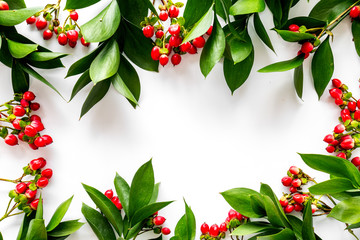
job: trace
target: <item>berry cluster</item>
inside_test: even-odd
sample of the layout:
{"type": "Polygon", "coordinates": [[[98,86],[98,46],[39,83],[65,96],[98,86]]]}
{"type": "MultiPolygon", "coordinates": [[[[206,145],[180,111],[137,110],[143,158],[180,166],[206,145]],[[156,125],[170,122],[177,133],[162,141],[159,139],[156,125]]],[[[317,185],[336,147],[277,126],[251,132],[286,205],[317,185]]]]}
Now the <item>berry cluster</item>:
{"type": "Polygon", "coordinates": [[[11,190],[9,193],[10,200],[9,205],[10,206],[12,201],[16,202],[11,209],[8,208],[3,218],[0,219],[1,220],[5,219],[6,217],[10,217],[12,212],[16,209],[18,209],[23,212],[15,214],[25,213],[29,213],[34,210],[36,210],[40,199],[37,198],[38,189],[43,189],[48,185],[49,181],[53,174],[52,168],[43,169],[46,165],[46,160],[43,158],[38,158],[30,161],[28,165],[23,168],[23,173],[21,177],[15,180],[0,179],[2,181],[11,182],[16,184],[15,189],[11,190]],[[27,177],[32,179],[23,180],[27,177]]]}
{"type": "Polygon", "coordinates": [[[209,227],[208,223],[203,223],[200,228],[202,234],[199,239],[210,240],[224,239],[228,230],[230,233],[236,228],[242,224],[250,221],[249,219],[238,212],[232,209],[228,212],[228,216],[225,221],[225,222],[221,223],[220,225],[214,224],[209,227]]]}
{"type": "MultiPolygon", "coordinates": [[[[159,17],[146,17],[144,21],[140,23],[143,28],[144,37],[151,38],[155,35],[154,47],[151,52],[151,56],[154,61],[158,61],[163,66],[167,65],[169,61],[169,57],[172,52],[171,61],[174,66],[180,64],[182,57],[180,56],[187,53],[192,54],[197,54],[197,48],[204,48],[206,40],[203,36],[198,37],[189,42],[182,43],[184,36],[188,33],[184,26],[185,20],[183,17],[179,17],[179,8],[183,6],[183,3],[173,3],[169,0],[166,4],[158,6],[160,10],[159,17]],[[168,20],[170,20],[170,25],[165,32],[163,24],[168,20]]],[[[206,34],[210,35],[212,31],[212,27],[210,27],[206,34]]]]}
{"type": "Polygon", "coordinates": [[[9,4],[8,6],[7,2],[3,1],[0,1],[0,11],[3,10],[9,10],[9,4]]]}
{"type": "Polygon", "coordinates": [[[360,157],[355,157],[351,159],[352,152],[360,146],[360,136],[359,132],[360,128],[360,100],[358,100],[353,97],[351,92],[348,92],[348,87],[344,84],[338,79],[332,79],[333,88],[329,92],[331,97],[335,99],[335,104],[339,106],[341,110],[339,120],[340,124],[336,125],[334,129],[332,134],[325,135],[323,141],[329,144],[326,148],[327,152],[332,153],[337,153],[336,157],[337,156],[345,159],[349,159],[355,166],[360,168],[360,157]]]}
{"type": "Polygon", "coordinates": [[[55,32],[57,37],[58,43],[63,46],[69,44],[70,47],[74,48],[77,44],[79,37],[82,45],[88,47],[90,43],[87,43],[81,34],[80,26],[76,23],[79,17],[78,13],[74,10],[69,11],[69,14],[61,27],[58,18],[60,8],[58,4],[51,4],[46,6],[46,8],[33,16],[30,17],[26,20],[27,24],[35,24],[38,30],[43,30],[43,39],[48,40],[52,38],[55,32]],[[43,29],[48,28],[45,30],[43,29]]]}
{"type": "Polygon", "coordinates": [[[110,189],[106,191],[105,191],[104,195],[112,201],[119,211],[120,210],[123,208],[121,203],[118,197],[119,196],[114,196],[114,194],[112,190],[110,189]]]}
{"type": "Polygon", "coordinates": [[[23,94],[16,94],[13,100],[9,101],[4,104],[0,105],[0,109],[1,107],[5,108],[0,110],[0,122],[7,123],[12,125],[12,127],[8,126],[4,126],[0,125],[0,137],[4,138],[6,144],[13,146],[18,144],[18,138],[22,141],[27,142],[31,148],[35,150],[41,147],[45,147],[53,142],[52,138],[48,135],[40,135],[40,131],[44,130],[44,126],[41,119],[38,115],[31,115],[32,111],[36,111],[40,108],[40,104],[32,101],[36,98],[35,97],[34,92],[28,91],[23,94]],[[9,130],[11,131],[9,134],[9,130]]]}
{"type": "MultiPolygon", "coordinates": [[[[318,46],[320,44],[320,40],[318,39],[317,39],[313,41],[305,40],[307,41],[300,41],[299,44],[301,44],[301,48],[298,52],[297,55],[305,54],[304,55],[304,59],[308,58],[311,52],[314,52],[314,47],[318,46]]],[[[307,32],[308,28],[307,30],[306,26],[299,26],[295,24],[291,24],[288,28],[290,32],[298,32],[303,33],[307,32]]]]}
{"type": "Polygon", "coordinates": [[[351,9],[349,13],[349,15],[352,19],[353,20],[359,18],[360,14],[360,6],[355,6],[352,8],[351,9]]]}
{"type": "Polygon", "coordinates": [[[280,200],[279,199],[280,204],[283,208],[285,213],[290,213],[294,211],[301,212],[303,211],[305,203],[311,201],[312,213],[314,213],[319,210],[321,210],[325,213],[331,212],[331,208],[319,199],[316,199],[315,196],[308,192],[304,192],[301,186],[306,184],[310,181],[315,182],[313,178],[304,173],[301,169],[295,166],[291,166],[287,172],[287,176],[283,177],[281,181],[284,186],[289,187],[290,193],[284,193],[280,200]]]}

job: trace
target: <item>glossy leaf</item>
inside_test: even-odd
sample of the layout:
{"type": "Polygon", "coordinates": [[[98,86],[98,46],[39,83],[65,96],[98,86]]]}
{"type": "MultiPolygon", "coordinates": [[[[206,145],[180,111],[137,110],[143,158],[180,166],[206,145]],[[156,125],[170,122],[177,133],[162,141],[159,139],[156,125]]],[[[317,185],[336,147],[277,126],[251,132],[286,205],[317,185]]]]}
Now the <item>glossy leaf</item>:
{"type": "Polygon", "coordinates": [[[259,12],[261,12],[265,10],[265,4],[264,0],[238,0],[235,4],[230,7],[230,14],[235,16],[236,15],[241,15],[259,12]]]}
{"type": "Polygon", "coordinates": [[[70,101],[75,97],[77,93],[81,90],[87,85],[91,82],[90,76],[89,74],[89,70],[86,70],[80,77],[74,86],[72,92],[71,97],[69,101],[70,101]]]}
{"type": "Polygon", "coordinates": [[[3,237],[0,231],[0,240],[3,240],[3,237]]]}
{"type": "Polygon", "coordinates": [[[58,59],[67,56],[68,54],[52,52],[31,52],[26,58],[30,60],[37,61],[47,61],[55,59],[58,59]]]}
{"type": "Polygon", "coordinates": [[[359,56],[360,56],[360,21],[356,19],[355,19],[352,24],[352,33],[355,46],[356,51],[359,56]]]}
{"type": "Polygon", "coordinates": [[[329,36],[318,48],[316,51],[312,60],[312,65],[311,65],[314,82],[315,89],[318,95],[319,99],[322,95],[332,77],[334,70],[334,63],[333,54],[330,45],[329,40],[329,36]]]}
{"type": "Polygon", "coordinates": [[[65,67],[60,60],[61,59],[52,59],[54,60],[42,61],[38,61],[26,60],[26,63],[34,67],[42,69],[50,69],[61,68],[65,67]]]}
{"type": "Polygon", "coordinates": [[[12,84],[14,93],[23,93],[29,90],[29,74],[28,74],[22,69],[21,65],[15,58],[12,64],[12,84]]]}
{"type": "Polygon", "coordinates": [[[154,173],[152,163],[152,161],[150,160],[139,168],[134,177],[132,181],[130,189],[129,202],[129,218],[131,219],[134,215],[137,210],[147,205],[151,199],[154,187],[154,173]]]}
{"type": "Polygon", "coordinates": [[[223,66],[223,70],[226,82],[232,93],[245,83],[249,76],[254,62],[254,52],[252,51],[250,55],[244,60],[243,61],[236,64],[233,61],[226,58],[224,60],[223,66]]]}
{"type": "Polygon", "coordinates": [[[285,41],[292,42],[297,42],[307,40],[312,40],[316,38],[314,35],[307,33],[294,32],[287,30],[281,30],[275,29],[275,30],[285,41]]]}
{"type": "Polygon", "coordinates": [[[131,23],[127,23],[123,25],[125,29],[125,33],[124,51],[127,57],[135,64],[141,68],[145,70],[151,71],[158,72],[159,62],[152,60],[151,55],[151,51],[153,47],[152,40],[147,38],[143,35],[142,31],[132,24],[131,23]]]}
{"type": "Polygon", "coordinates": [[[0,25],[7,26],[13,26],[21,23],[27,19],[28,18],[32,16],[36,13],[43,9],[42,7],[34,7],[32,8],[27,8],[16,10],[4,10],[0,11],[0,25]]]}
{"type": "Polygon", "coordinates": [[[195,0],[187,0],[186,5],[183,16],[186,19],[184,27],[188,28],[192,26],[196,23],[206,14],[213,3],[213,0],[201,0],[203,1],[195,0]]]}
{"type": "MultiPolygon", "coordinates": [[[[139,100],[140,96],[141,89],[140,80],[138,75],[135,69],[129,61],[122,55],[121,54],[121,58],[119,67],[118,72],[122,80],[129,90],[136,101],[136,102],[139,100]]],[[[132,101],[129,101],[132,105],[134,108],[138,105],[132,101]]]]}
{"type": "Polygon", "coordinates": [[[72,197],[68,199],[59,205],[49,222],[46,228],[48,232],[53,230],[58,226],[65,215],[72,201],[73,197],[72,195],[72,197]]]}
{"type": "Polygon", "coordinates": [[[342,1],[336,0],[321,0],[321,1],[317,3],[310,13],[309,16],[316,19],[323,20],[321,21],[329,22],[333,20],[350,6],[357,1],[353,0],[340,0],[342,1]]]}
{"type": "Polygon", "coordinates": [[[257,71],[260,72],[264,73],[273,72],[280,72],[287,71],[298,67],[303,64],[304,58],[302,55],[300,55],[288,61],[279,62],[269,65],[257,71]]]}
{"type": "Polygon", "coordinates": [[[9,39],[7,39],[8,47],[11,54],[14,58],[23,58],[29,54],[37,50],[38,45],[36,44],[25,44],[13,41],[9,39]]]}
{"type": "Polygon", "coordinates": [[[296,68],[295,67],[294,76],[294,84],[296,92],[298,96],[298,97],[302,99],[303,93],[303,66],[301,63],[301,65],[296,68]]]}
{"type": "Polygon", "coordinates": [[[254,16],[254,24],[255,30],[257,34],[259,37],[263,42],[267,46],[274,52],[276,51],[274,49],[272,43],[264,26],[260,18],[258,13],[255,13],[254,16]]]}
{"type": "Polygon", "coordinates": [[[66,221],[59,223],[60,224],[56,226],[56,228],[51,231],[48,231],[48,236],[55,237],[60,237],[67,236],[72,234],[82,227],[85,224],[77,221],[79,220],[69,220],[71,221],[66,221]]]}
{"type": "Polygon", "coordinates": [[[85,218],[99,240],[116,240],[116,237],[113,230],[111,226],[105,217],[100,213],[99,212],[83,203],[82,208],[81,210],[85,218]]]}
{"type": "Polygon", "coordinates": [[[121,12],[122,17],[123,17],[127,20],[132,23],[139,28],[141,28],[140,26],[140,22],[145,20],[143,19],[148,16],[148,9],[150,1],[151,0],[136,0],[128,1],[118,0],[118,2],[121,12]]]}
{"type": "Polygon", "coordinates": [[[144,225],[144,223],[138,223],[138,224],[131,228],[129,230],[128,234],[126,236],[125,240],[129,240],[134,238],[141,230],[144,225]]]}
{"type": "Polygon", "coordinates": [[[2,41],[0,52],[0,62],[7,66],[11,68],[12,64],[13,58],[9,51],[7,41],[2,41]]]}
{"type": "Polygon", "coordinates": [[[35,216],[36,212],[34,211],[29,214],[31,215],[25,214],[24,213],[24,217],[18,233],[16,240],[26,240],[26,236],[29,228],[30,221],[35,218],[35,216]]]}
{"type": "Polygon", "coordinates": [[[346,178],[335,178],[337,179],[333,179],[319,183],[309,188],[310,192],[317,195],[330,194],[337,193],[345,191],[354,189],[354,187],[350,180],[346,178]]]}
{"type": "Polygon", "coordinates": [[[231,0],[215,0],[215,10],[216,14],[226,21],[228,21],[229,17],[229,10],[231,6],[231,0]]]}
{"type": "Polygon", "coordinates": [[[287,215],[287,217],[290,223],[292,229],[294,233],[298,240],[299,239],[303,239],[302,236],[303,221],[298,218],[298,217],[291,215],[287,215]]]}
{"type": "Polygon", "coordinates": [[[234,188],[221,193],[221,194],[231,207],[235,209],[236,211],[240,212],[246,216],[252,218],[258,218],[263,216],[256,214],[251,207],[251,201],[250,196],[253,195],[257,195],[261,196],[259,193],[253,190],[246,188],[234,188]]]}
{"type": "Polygon", "coordinates": [[[130,188],[127,182],[117,173],[115,178],[114,180],[114,184],[117,194],[125,212],[128,217],[129,215],[129,202],[130,188]]]}
{"type": "Polygon", "coordinates": [[[36,212],[35,219],[41,219],[42,221],[43,217],[43,202],[42,195],[40,195],[38,204],[36,212]]]}
{"type": "Polygon", "coordinates": [[[252,234],[262,232],[268,230],[277,229],[270,224],[265,222],[249,222],[244,224],[243,224],[236,228],[232,233],[232,235],[236,235],[239,236],[252,234]]]}
{"type": "Polygon", "coordinates": [[[264,195],[263,198],[265,208],[267,217],[270,223],[275,227],[288,227],[289,225],[283,215],[283,210],[278,208],[276,204],[272,201],[270,197],[266,195],[264,195]]]}
{"type": "Polygon", "coordinates": [[[26,8],[26,4],[25,4],[24,0],[7,0],[4,2],[7,2],[9,6],[10,9],[19,9],[26,8]]]}
{"type": "Polygon", "coordinates": [[[47,234],[44,221],[43,219],[34,219],[30,221],[29,228],[26,236],[26,240],[47,240],[47,234]]]}
{"type": "Polygon", "coordinates": [[[121,18],[120,10],[118,4],[116,0],[111,0],[113,1],[94,18],[88,22],[81,26],[81,30],[84,37],[87,42],[101,42],[106,40],[110,38],[116,31],[119,26],[121,18]]]}
{"type": "Polygon", "coordinates": [[[309,30],[309,28],[324,27],[326,24],[326,22],[314,18],[308,17],[294,17],[296,18],[289,19],[282,29],[284,30],[288,30],[288,28],[291,24],[295,24],[299,26],[305,25],[309,30]]]}
{"type": "Polygon", "coordinates": [[[360,197],[360,191],[347,191],[343,192],[335,193],[331,194],[332,196],[333,197],[338,200],[341,201],[354,197],[360,197]]]}
{"type": "Polygon", "coordinates": [[[293,231],[287,227],[280,232],[272,235],[263,236],[256,238],[259,240],[297,240],[295,236],[293,231]]]}
{"type": "Polygon", "coordinates": [[[314,154],[300,154],[301,157],[306,164],[310,167],[316,170],[331,174],[335,176],[349,179],[355,187],[360,187],[360,174],[358,170],[352,163],[347,160],[338,157],[314,154]]]}
{"type": "Polygon", "coordinates": [[[213,19],[213,10],[214,4],[212,4],[210,8],[208,10],[205,15],[202,16],[200,20],[196,22],[196,23],[193,27],[185,36],[183,40],[183,43],[188,42],[198,37],[203,35],[208,30],[212,23],[213,19]]]}
{"type": "Polygon", "coordinates": [[[155,203],[157,201],[159,190],[160,183],[156,183],[154,186],[154,188],[152,196],[149,202],[150,203],[155,203]]]}
{"type": "Polygon", "coordinates": [[[102,193],[96,189],[90,186],[83,184],[83,186],[86,191],[90,197],[96,205],[110,222],[118,234],[121,235],[123,228],[122,217],[120,212],[112,202],[102,193]]]}
{"type": "Polygon", "coordinates": [[[360,228],[360,222],[358,223],[352,224],[347,227],[347,229],[355,229],[360,228]]]}
{"type": "Polygon", "coordinates": [[[132,93],[123,80],[120,76],[119,74],[116,74],[112,77],[111,78],[112,84],[117,91],[122,95],[132,102],[137,105],[138,103],[136,99],[133,95],[132,93]]]}
{"type": "Polygon", "coordinates": [[[130,226],[133,226],[151,216],[156,212],[162,209],[173,202],[174,201],[169,201],[167,202],[159,202],[150,204],[145,206],[140,209],[137,210],[131,220],[131,222],[130,226]]]}
{"type": "Polygon", "coordinates": [[[302,235],[303,239],[310,240],[316,240],[315,233],[314,235],[313,220],[311,203],[309,200],[305,205],[303,216],[303,222],[302,231],[302,235]]]}
{"type": "Polygon", "coordinates": [[[100,1],[101,0],[89,0],[85,1],[71,0],[67,0],[66,3],[65,9],[78,9],[85,8],[94,4],[100,1]]]}
{"type": "Polygon", "coordinates": [[[272,13],[273,17],[273,21],[275,26],[275,28],[279,28],[281,26],[282,20],[282,8],[281,1],[279,0],[265,0],[266,2],[266,4],[272,13]]]}
{"type": "Polygon", "coordinates": [[[339,203],[335,206],[334,206],[332,210],[328,216],[336,219],[342,222],[350,224],[355,224],[360,222],[360,197],[354,197],[345,200],[339,203]]]}
{"type": "Polygon", "coordinates": [[[201,54],[200,61],[200,66],[202,74],[206,77],[211,71],[216,64],[223,56],[225,49],[225,45],[226,43],[224,31],[222,29],[215,15],[215,19],[212,33],[210,37],[206,43],[204,48],[201,54]]]}
{"type": "Polygon", "coordinates": [[[196,222],[194,214],[190,207],[187,204],[185,200],[184,199],[185,205],[185,215],[187,224],[187,228],[188,238],[189,240],[193,240],[195,239],[196,231],[196,222]]]}

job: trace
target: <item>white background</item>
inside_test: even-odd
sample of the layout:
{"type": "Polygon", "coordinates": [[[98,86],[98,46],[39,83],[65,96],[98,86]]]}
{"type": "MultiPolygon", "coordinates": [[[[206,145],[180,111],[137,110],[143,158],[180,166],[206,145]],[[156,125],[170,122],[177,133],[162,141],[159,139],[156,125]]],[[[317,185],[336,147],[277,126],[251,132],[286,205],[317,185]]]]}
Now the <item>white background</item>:
{"type": "MultiPolygon", "coordinates": [[[[296,152],[326,154],[322,140],[336,125],[339,111],[326,92],[319,102],[310,75],[311,57],[305,61],[304,101],[298,100],[293,87],[292,72],[266,74],[256,73],[259,68],[274,62],[293,58],[300,47],[297,43],[285,43],[274,31],[269,31],[277,56],[258,40],[251,23],[249,29],[255,48],[255,65],[247,82],[232,96],[223,76],[222,63],[218,63],[206,80],[202,75],[198,64],[200,55],[184,56],[181,64],[175,68],[169,65],[164,68],[160,67],[160,73],[152,73],[138,69],[142,87],[140,107],[134,110],[127,101],[112,88],[103,100],[79,121],[80,109],[90,88],[85,88],[70,104],[63,100],[52,90],[36,80],[31,79],[31,90],[35,92],[42,108],[37,112],[42,118],[46,128],[45,133],[54,137],[54,143],[43,150],[33,151],[24,144],[12,148],[0,142],[0,177],[15,179],[21,175],[21,168],[34,158],[45,157],[48,161],[48,166],[54,169],[54,176],[44,192],[45,217],[47,221],[60,203],[71,196],[76,195],[65,219],[83,219],[80,209],[82,202],[94,206],[82,187],[82,182],[104,191],[112,187],[116,171],[129,182],[140,165],[153,158],[156,180],[161,182],[159,200],[177,200],[159,213],[167,218],[165,225],[173,229],[184,212],[183,196],[193,209],[197,220],[197,230],[204,221],[210,224],[224,222],[230,207],[218,193],[235,187],[247,187],[259,190],[260,182],[269,183],[280,197],[286,189],[279,183],[290,165],[297,165],[319,180],[325,180],[327,176],[307,168],[296,152]]],[[[335,76],[350,86],[355,96],[359,96],[358,79],[360,75],[359,60],[352,42],[350,19],[346,19],[334,31],[335,38],[332,44],[335,60],[335,76]]],[[[37,70],[44,76],[68,99],[78,76],[64,79],[68,68],[71,64],[94,48],[95,44],[88,49],[78,44],[75,49],[58,45],[56,40],[44,41],[41,33],[32,26],[18,25],[18,31],[53,51],[72,53],[62,60],[66,68],[49,71],[37,70]]],[[[344,231],[345,225],[329,218],[321,217],[315,219],[315,230],[324,240],[353,239],[351,235],[344,231]]],[[[12,98],[11,70],[1,64],[0,68],[1,76],[0,103],[12,98]]],[[[1,222],[0,229],[6,240],[15,239],[22,217],[14,217],[1,222]]],[[[79,12],[80,25],[96,15],[109,1],[102,2],[79,12]]],[[[307,15],[317,1],[302,1],[291,11],[291,16],[307,15]]],[[[4,212],[8,200],[7,193],[14,186],[6,183],[0,183],[0,210],[4,212]]],[[[88,226],[86,225],[68,239],[97,239],[88,226]]],[[[260,14],[267,30],[273,27],[271,13],[267,10],[260,14]]],[[[31,1],[28,5],[46,5],[47,1],[31,1]]],[[[67,13],[62,12],[63,20],[67,13]]],[[[147,236],[139,239],[151,238],[147,236]]]]}

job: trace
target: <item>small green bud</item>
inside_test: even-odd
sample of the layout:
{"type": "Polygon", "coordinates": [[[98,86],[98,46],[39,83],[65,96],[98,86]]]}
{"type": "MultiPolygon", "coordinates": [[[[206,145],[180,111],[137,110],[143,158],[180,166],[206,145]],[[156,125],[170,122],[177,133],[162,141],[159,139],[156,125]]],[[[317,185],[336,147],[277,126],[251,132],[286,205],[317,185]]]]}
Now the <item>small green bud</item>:
{"type": "Polygon", "coordinates": [[[18,196],[18,195],[15,190],[11,190],[9,193],[9,197],[13,199],[14,198],[18,196]]]}

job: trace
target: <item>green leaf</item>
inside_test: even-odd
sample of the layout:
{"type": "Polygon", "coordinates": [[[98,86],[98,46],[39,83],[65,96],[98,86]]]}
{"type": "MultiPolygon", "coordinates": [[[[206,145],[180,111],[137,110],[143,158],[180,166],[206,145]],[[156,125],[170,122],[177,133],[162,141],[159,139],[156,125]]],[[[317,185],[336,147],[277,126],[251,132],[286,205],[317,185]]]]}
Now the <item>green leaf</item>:
{"type": "Polygon", "coordinates": [[[281,72],[290,70],[298,67],[302,64],[304,60],[304,56],[302,55],[300,55],[288,61],[279,62],[269,65],[257,71],[260,72],[264,73],[273,72],[281,72]]]}
{"type": "Polygon", "coordinates": [[[267,216],[268,219],[271,224],[276,227],[290,227],[290,225],[284,213],[282,208],[278,206],[278,202],[276,203],[267,195],[263,195],[263,199],[266,212],[267,216]]]}
{"type": "Polygon", "coordinates": [[[87,85],[91,82],[90,76],[89,74],[89,70],[86,70],[80,77],[74,86],[72,92],[71,97],[69,101],[70,101],[75,97],[77,93],[81,90],[87,85]]]}
{"type": "Polygon", "coordinates": [[[9,51],[7,41],[2,41],[0,52],[0,62],[7,66],[7,67],[11,68],[12,64],[13,58],[9,51]]]}
{"type": "Polygon", "coordinates": [[[200,57],[200,66],[202,74],[206,77],[210,72],[216,64],[223,56],[225,49],[226,42],[225,37],[225,35],[217,19],[216,14],[215,17],[213,31],[210,37],[206,43],[200,57]]]}
{"type": "Polygon", "coordinates": [[[42,7],[34,7],[32,8],[27,8],[16,10],[4,10],[0,11],[0,25],[7,26],[13,26],[21,23],[27,19],[28,18],[32,16],[36,13],[43,9],[42,7]]]}
{"type": "Polygon", "coordinates": [[[3,240],[3,237],[0,231],[0,240],[3,240]]]}
{"type": "Polygon", "coordinates": [[[327,22],[330,22],[343,12],[354,3],[357,1],[355,0],[340,0],[342,1],[336,0],[321,0],[321,1],[317,3],[310,13],[309,16],[310,17],[327,22]]]}
{"type": "Polygon", "coordinates": [[[129,202],[129,217],[131,220],[137,210],[147,205],[151,199],[154,187],[154,173],[152,163],[152,159],[139,168],[134,177],[132,181],[130,189],[129,202]]]}
{"type": "Polygon", "coordinates": [[[112,84],[114,87],[118,92],[129,100],[133,102],[134,104],[138,105],[138,103],[136,99],[133,95],[132,93],[123,80],[120,76],[119,74],[116,74],[111,78],[112,84]]]}
{"type": "Polygon", "coordinates": [[[258,13],[255,13],[254,16],[254,24],[255,30],[256,32],[259,37],[263,42],[265,44],[274,52],[276,51],[274,49],[272,43],[264,26],[260,18],[258,13]]]}
{"type": "Polygon", "coordinates": [[[185,216],[187,224],[187,228],[188,238],[189,240],[193,240],[195,239],[196,231],[196,222],[194,214],[190,207],[187,204],[185,200],[184,199],[185,205],[185,216]]]}
{"type": "Polygon", "coordinates": [[[256,238],[259,240],[297,240],[292,230],[288,228],[284,229],[280,232],[272,235],[263,236],[256,238]]]}
{"type": "Polygon", "coordinates": [[[70,205],[73,198],[73,195],[72,197],[68,199],[59,205],[48,224],[46,228],[48,232],[52,231],[53,230],[58,226],[65,215],[70,205]]]}
{"type": "Polygon", "coordinates": [[[81,210],[85,218],[99,240],[116,240],[116,237],[113,230],[111,226],[105,217],[100,213],[99,212],[83,203],[82,205],[82,209],[81,210]]]}
{"type": "Polygon", "coordinates": [[[284,30],[288,30],[289,29],[288,27],[292,24],[297,24],[295,25],[301,26],[303,25],[307,27],[308,29],[313,28],[320,27],[324,27],[326,24],[326,22],[316,19],[309,17],[294,17],[296,18],[289,19],[282,29],[284,30]]]}
{"type": "Polygon", "coordinates": [[[223,70],[226,82],[232,93],[233,94],[235,90],[237,90],[248,78],[250,74],[254,61],[254,51],[252,51],[250,55],[244,60],[236,64],[233,61],[226,58],[224,60],[223,66],[223,70]]]}
{"type": "Polygon", "coordinates": [[[234,188],[221,193],[221,194],[224,198],[229,204],[230,206],[240,213],[248,217],[253,218],[258,218],[263,216],[256,214],[253,209],[251,207],[251,201],[250,197],[253,195],[257,195],[261,196],[259,193],[251,189],[245,188],[234,188]]]}
{"type": "Polygon", "coordinates": [[[128,1],[118,0],[118,2],[121,12],[122,17],[123,17],[127,20],[132,23],[139,28],[141,28],[140,26],[140,22],[144,20],[145,16],[146,18],[148,14],[148,8],[150,4],[152,7],[152,12],[153,10],[156,14],[156,11],[154,7],[150,2],[149,0],[138,0],[128,1]]]}
{"type": "Polygon", "coordinates": [[[129,202],[130,188],[127,182],[117,173],[115,178],[114,181],[115,188],[120,201],[127,216],[129,216],[129,202]]]}
{"type": "Polygon", "coordinates": [[[125,239],[128,240],[133,238],[138,235],[138,234],[141,230],[145,223],[141,222],[143,223],[139,223],[133,227],[129,229],[129,230],[128,234],[127,234],[125,239]]]}
{"type": "Polygon", "coordinates": [[[296,68],[295,67],[294,76],[294,84],[296,92],[299,98],[302,99],[303,91],[303,64],[301,64],[301,65],[296,68]]]}
{"type": "Polygon", "coordinates": [[[331,196],[338,200],[341,201],[354,197],[360,197],[360,191],[346,191],[344,192],[330,194],[333,195],[331,196]]]}
{"type": "Polygon", "coordinates": [[[329,40],[329,36],[318,48],[316,51],[312,60],[312,74],[313,76],[315,89],[318,95],[319,100],[322,95],[328,84],[333,74],[334,70],[334,63],[333,54],[330,45],[329,40]]]}
{"type": "Polygon", "coordinates": [[[125,33],[124,51],[127,57],[135,64],[144,70],[158,72],[159,62],[152,60],[151,55],[151,51],[153,47],[152,40],[147,38],[143,35],[142,31],[132,24],[127,22],[124,25],[125,30],[124,35],[125,33]]]}
{"type": "Polygon", "coordinates": [[[308,33],[294,32],[287,30],[281,30],[275,29],[275,30],[283,39],[284,40],[290,42],[297,42],[307,40],[311,40],[317,38],[313,35],[308,33]]]}
{"type": "Polygon", "coordinates": [[[85,224],[77,221],[79,220],[72,220],[68,221],[65,221],[58,224],[55,229],[54,229],[50,231],[48,229],[48,236],[56,237],[60,237],[67,236],[74,233],[84,225],[85,224]]]}
{"type": "Polygon", "coordinates": [[[188,42],[202,35],[207,32],[212,23],[213,17],[213,10],[214,4],[212,4],[206,13],[206,14],[201,17],[196,23],[193,27],[185,36],[183,40],[183,43],[188,42]]]}
{"type": "Polygon", "coordinates": [[[360,228],[360,222],[358,223],[349,225],[346,229],[353,229],[360,228]]]}
{"type": "Polygon", "coordinates": [[[222,18],[226,21],[230,20],[229,19],[229,10],[231,6],[231,0],[215,0],[215,10],[216,14],[222,18]]]}
{"type": "Polygon", "coordinates": [[[44,69],[52,69],[65,67],[60,60],[61,59],[52,59],[54,60],[42,61],[38,61],[26,60],[26,64],[27,63],[32,66],[37,68],[44,69]]]}
{"type": "Polygon", "coordinates": [[[151,216],[156,212],[162,209],[174,201],[169,201],[167,202],[159,202],[150,204],[143,207],[137,210],[131,220],[131,222],[130,226],[132,227],[136,225],[137,223],[141,222],[147,218],[151,216]]]}
{"type": "Polygon", "coordinates": [[[313,220],[311,203],[309,200],[305,205],[305,207],[303,217],[302,235],[303,239],[310,240],[316,240],[315,233],[314,235],[313,220]]]}
{"type": "MultiPolygon", "coordinates": [[[[26,240],[47,240],[47,232],[45,226],[44,220],[42,219],[34,219],[30,221],[30,223],[29,228],[26,236],[26,240]]],[[[40,206],[40,201],[39,204],[40,206]]]]}
{"type": "Polygon", "coordinates": [[[350,162],[348,160],[337,157],[331,156],[322,155],[314,154],[300,154],[301,157],[306,164],[310,167],[316,170],[331,174],[335,176],[349,179],[355,187],[360,187],[360,174],[357,168],[350,162]]]}
{"type": "Polygon", "coordinates": [[[37,50],[38,45],[36,44],[25,44],[13,41],[9,39],[7,39],[9,50],[11,54],[14,58],[23,58],[29,54],[37,50]]]}
{"type": "Polygon", "coordinates": [[[55,59],[58,59],[67,56],[68,54],[52,52],[31,52],[26,58],[30,60],[37,61],[47,61],[55,59]]]}
{"type": "Polygon", "coordinates": [[[290,223],[292,229],[294,233],[298,240],[299,239],[303,239],[302,236],[303,221],[298,218],[298,217],[291,215],[287,215],[287,217],[290,223]]]}
{"type": "Polygon", "coordinates": [[[342,192],[347,190],[351,190],[355,188],[354,187],[350,180],[346,178],[337,178],[322,182],[312,186],[309,188],[310,192],[317,195],[330,194],[342,192]]]}
{"type": "Polygon", "coordinates": [[[262,232],[268,230],[270,230],[277,229],[270,224],[265,222],[249,222],[244,224],[243,224],[236,228],[232,233],[232,235],[240,236],[252,234],[262,232]]]}
{"type": "Polygon", "coordinates": [[[30,221],[35,218],[36,211],[33,211],[29,214],[31,215],[25,214],[24,213],[24,217],[18,233],[16,240],[26,240],[26,236],[29,228],[30,221]]]}
{"type": "Polygon", "coordinates": [[[25,4],[24,0],[5,0],[5,2],[7,2],[9,6],[10,9],[17,9],[26,8],[26,4],[25,4]]]}
{"type": "Polygon", "coordinates": [[[360,21],[356,19],[355,19],[352,24],[352,33],[355,46],[356,51],[359,56],[360,56],[360,21]]]}
{"type": "Polygon", "coordinates": [[[100,1],[101,0],[89,0],[85,1],[71,0],[67,0],[66,3],[65,9],[78,9],[85,8],[94,4],[100,1]]]}
{"type": "Polygon", "coordinates": [[[186,2],[186,6],[185,8],[183,17],[186,19],[184,27],[187,29],[192,26],[200,20],[208,11],[211,7],[213,3],[213,0],[201,0],[203,1],[195,0],[189,0],[186,2]]]}
{"type": "Polygon", "coordinates": [[[334,206],[332,210],[328,216],[336,219],[342,222],[350,224],[355,224],[360,222],[360,197],[354,197],[345,200],[339,203],[335,206],[334,206]]]}
{"type": "Polygon", "coordinates": [[[230,7],[230,14],[235,16],[237,15],[241,15],[259,12],[261,12],[265,10],[265,4],[264,0],[238,0],[235,4],[230,7]]]}
{"type": "Polygon", "coordinates": [[[94,18],[88,22],[81,26],[81,31],[84,37],[87,42],[101,42],[106,40],[110,38],[116,31],[119,26],[121,18],[120,10],[118,4],[116,0],[111,0],[113,1],[94,18]]]}
{"type": "Polygon", "coordinates": [[[43,217],[43,202],[42,195],[40,195],[38,204],[36,212],[35,219],[41,219],[42,221],[43,217]]]}
{"type": "Polygon", "coordinates": [[[90,197],[96,205],[110,222],[118,234],[121,235],[123,228],[123,222],[122,217],[120,212],[112,202],[102,193],[96,189],[92,187],[85,184],[82,184],[84,188],[90,197]]]}
{"type": "Polygon", "coordinates": [[[23,93],[29,90],[29,75],[25,72],[24,71],[21,66],[21,63],[14,59],[12,65],[12,84],[14,93],[23,93]]]}
{"type": "Polygon", "coordinates": [[[106,46],[104,48],[94,60],[91,64],[89,73],[90,75],[91,80],[93,81],[95,85],[100,82],[113,76],[117,73],[119,67],[120,61],[120,54],[119,47],[117,43],[113,38],[112,40],[108,42],[106,46]]]}
{"type": "Polygon", "coordinates": [[[152,196],[149,202],[150,203],[155,203],[157,201],[159,189],[160,183],[156,183],[154,186],[154,188],[152,196]]]}

